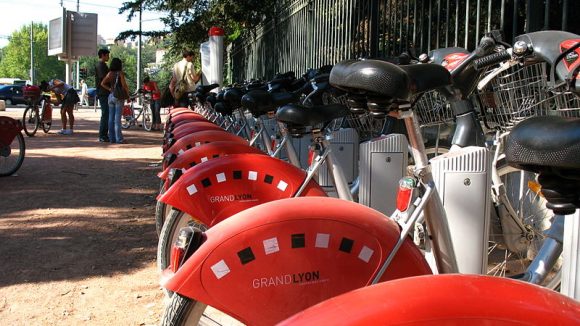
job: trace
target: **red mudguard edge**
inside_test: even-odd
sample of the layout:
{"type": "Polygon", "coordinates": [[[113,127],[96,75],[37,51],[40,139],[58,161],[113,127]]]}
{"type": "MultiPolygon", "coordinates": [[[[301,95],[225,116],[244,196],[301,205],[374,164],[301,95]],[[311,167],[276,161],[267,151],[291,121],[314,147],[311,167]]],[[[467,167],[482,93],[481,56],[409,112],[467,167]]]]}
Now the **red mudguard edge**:
{"type": "Polygon", "coordinates": [[[378,325],[382,324],[395,325],[562,325],[580,325],[580,303],[553,291],[534,285],[505,278],[471,275],[448,274],[444,275],[419,276],[386,282],[350,292],[323,302],[295,315],[279,324],[284,326],[297,325],[378,325]]]}

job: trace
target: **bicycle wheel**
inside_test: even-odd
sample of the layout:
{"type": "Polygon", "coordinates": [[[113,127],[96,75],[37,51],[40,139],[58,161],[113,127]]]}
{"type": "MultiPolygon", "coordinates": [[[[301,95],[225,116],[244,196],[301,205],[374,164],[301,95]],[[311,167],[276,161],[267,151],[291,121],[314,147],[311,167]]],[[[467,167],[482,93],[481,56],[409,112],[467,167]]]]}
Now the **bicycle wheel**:
{"type": "Polygon", "coordinates": [[[24,137],[22,133],[18,132],[10,144],[6,145],[0,145],[0,176],[8,176],[14,174],[21,166],[24,160],[25,154],[25,144],[24,137]]]}
{"type": "Polygon", "coordinates": [[[24,110],[23,121],[23,125],[25,133],[30,137],[34,136],[40,125],[40,120],[38,108],[33,106],[29,106],[24,110]]]}
{"type": "Polygon", "coordinates": [[[41,124],[42,126],[42,130],[45,132],[43,133],[48,133],[50,131],[52,124],[52,122],[42,122],[41,124]]]}
{"type": "Polygon", "coordinates": [[[151,131],[152,127],[152,111],[149,105],[144,105],[142,111],[143,109],[142,115],[143,113],[143,128],[147,131],[151,131]]]}
{"type": "Polygon", "coordinates": [[[123,129],[128,129],[131,125],[135,118],[133,109],[132,106],[130,112],[124,108],[123,108],[121,121],[121,125],[123,129]]]}
{"type": "Polygon", "coordinates": [[[178,237],[181,228],[189,225],[194,226],[204,231],[208,228],[204,225],[196,221],[188,214],[176,209],[172,209],[166,218],[160,233],[158,245],[157,258],[157,264],[160,271],[162,271],[168,267],[170,263],[171,248],[178,237]]]}
{"type": "Polygon", "coordinates": [[[224,313],[217,310],[198,301],[187,298],[177,294],[173,296],[170,302],[165,309],[162,320],[161,325],[166,326],[196,325],[200,324],[207,325],[244,325],[244,324],[224,313]]]}
{"type": "MultiPolygon", "coordinates": [[[[491,216],[488,255],[488,275],[508,277],[523,273],[537,254],[545,237],[543,232],[550,227],[553,216],[553,212],[545,207],[546,201],[539,193],[539,187],[536,182],[536,174],[516,169],[500,161],[497,168],[499,176],[505,186],[507,202],[498,203],[511,207],[516,214],[516,218],[522,222],[526,230],[522,231],[508,216],[506,212],[498,211],[496,202],[496,209],[491,216]],[[502,213],[504,218],[499,217],[502,213]]],[[[542,285],[554,289],[559,285],[560,279],[561,257],[542,285]]]]}
{"type": "MultiPolygon", "coordinates": [[[[168,205],[161,201],[157,201],[155,211],[156,229],[158,237],[160,236],[165,220],[166,216],[168,216],[172,208],[171,205],[168,205]]],[[[165,180],[161,180],[160,182],[159,193],[161,195],[165,192],[164,187],[165,180]]]]}

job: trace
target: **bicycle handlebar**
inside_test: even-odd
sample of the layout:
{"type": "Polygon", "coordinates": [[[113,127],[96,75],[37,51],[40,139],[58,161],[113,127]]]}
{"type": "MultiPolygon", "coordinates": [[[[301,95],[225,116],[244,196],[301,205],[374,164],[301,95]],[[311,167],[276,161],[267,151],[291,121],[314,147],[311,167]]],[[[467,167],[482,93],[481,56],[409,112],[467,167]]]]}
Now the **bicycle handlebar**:
{"type": "Polygon", "coordinates": [[[480,70],[485,68],[511,59],[511,54],[507,51],[500,51],[502,52],[493,53],[489,55],[476,59],[473,61],[473,65],[476,70],[480,70]]]}

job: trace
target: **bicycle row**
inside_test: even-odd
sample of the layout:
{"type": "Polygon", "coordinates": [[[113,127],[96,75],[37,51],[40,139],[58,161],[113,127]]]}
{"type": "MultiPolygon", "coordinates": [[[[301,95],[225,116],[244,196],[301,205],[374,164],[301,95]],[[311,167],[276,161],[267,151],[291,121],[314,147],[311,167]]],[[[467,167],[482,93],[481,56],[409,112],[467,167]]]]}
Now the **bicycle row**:
{"type": "MultiPolygon", "coordinates": [[[[172,108],[165,126],[163,171],[156,215],[160,236],[157,259],[169,301],[162,324],[175,325],[202,319],[207,304],[247,324],[274,324],[327,299],[338,297],[290,319],[287,323],[314,323],[335,313],[338,306],[345,314],[344,325],[391,314],[397,303],[424,297],[426,306],[446,301],[457,309],[440,312],[434,309],[419,309],[426,314],[395,314],[407,321],[444,320],[524,320],[578,323],[579,303],[544,288],[509,279],[459,275],[496,273],[487,264],[496,258],[488,254],[489,240],[528,260],[517,272],[525,272],[522,280],[557,288],[563,263],[562,289],[571,283],[570,264],[574,259],[559,259],[564,241],[564,216],[572,214],[578,206],[576,151],[568,145],[578,144],[578,120],[564,120],[559,117],[529,118],[536,115],[529,105],[523,115],[521,103],[511,112],[495,112],[501,117],[518,112],[518,119],[511,119],[509,128],[499,129],[491,145],[471,98],[479,81],[481,89],[506,71],[505,64],[525,66],[530,57],[556,68],[551,80],[569,81],[551,89],[573,97],[577,94],[574,84],[578,64],[567,66],[559,59],[578,51],[578,42],[561,51],[560,45],[579,37],[565,32],[539,32],[521,36],[528,49],[498,47],[497,35],[486,36],[473,54],[455,48],[432,52],[430,63],[398,65],[382,60],[348,60],[295,79],[292,74],[280,75],[266,85],[254,82],[213,95],[214,84],[198,88],[192,108],[172,108]],[[420,128],[420,102],[428,96],[441,96],[449,105],[431,109],[451,110],[455,123],[450,152],[428,160],[424,128],[420,128]],[[353,126],[371,135],[360,147],[360,175],[348,181],[331,141],[353,126]],[[290,136],[312,135],[313,143],[308,154],[295,148],[290,136]],[[555,216],[540,216],[540,222],[532,221],[524,209],[535,209],[547,202],[555,216]],[[474,298],[485,298],[494,309],[484,312],[471,310],[474,298]],[[521,196],[510,199],[507,191],[514,187],[521,192],[531,191],[534,201],[524,202],[521,196]],[[512,298],[521,295],[539,298],[526,307],[516,306],[512,298]],[[361,204],[372,206],[382,199],[391,203],[379,208],[395,211],[391,217],[361,204]],[[424,289],[449,289],[437,297],[424,296],[424,289]],[[326,177],[334,187],[333,199],[321,184],[326,177]],[[405,133],[395,133],[398,120],[404,121],[405,133]],[[539,130],[558,130],[541,136],[545,141],[536,140],[539,130]],[[517,185],[504,176],[519,172],[517,185]],[[370,309],[356,310],[357,303],[368,305],[370,309]],[[366,173],[363,166],[381,167],[366,173]],[[275,110],[275,121],[264,118],[275,110]],[[339,99],[347,105],[327,103],[339,99]],[[470,283],[469,291],[459,286],[470,283]],[[369,188],[381,189],[369,194],[369,188]],[[251,295],[252,301],[240,300],[251,295]]],[[[511,276],[510,267],[504,265],[502,276],[511,276]]],[[[553,105],[553,101],[544,99],[542,103],[553,105]]],[[[550,114],[561,112],[554,106],[550,114]]],[[[439,137],[432,139],[437,146],[439,137]]]]}

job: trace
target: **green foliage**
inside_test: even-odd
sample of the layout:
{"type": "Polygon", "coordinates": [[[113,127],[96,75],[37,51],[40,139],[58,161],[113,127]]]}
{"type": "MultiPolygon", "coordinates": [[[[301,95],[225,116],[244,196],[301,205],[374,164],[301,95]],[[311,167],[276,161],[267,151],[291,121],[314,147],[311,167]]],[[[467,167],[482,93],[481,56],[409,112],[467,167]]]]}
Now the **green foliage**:
{"type": "MultiPolygon", "coordinates": [[[[170,46],[171,53],[178,53],[184,48],[198,49],[200,44],[207,40],[209,29],[213,26],[219,26],[226,31],[225,45],[234,40],[243,33],[251,30],[264,20],[273,16],[276,4],[281,1],[269,0],[247,0],[243,1],[235,0],[132,0],[124,3],[118,12],[128,14],[129,19],[135,17],[141,7],[146,10],[161,11],[168,14],[163,20],[168,30],[147,33],[153,36],[171,36],[170,46]]],[[[120,34],[118,38],[129,38],[139,33],[134,31],[127,31],[120,34]]]]}
{"type": "MultiPolygon", "coordinates": [[[[11,78],[30,79],[30,25],[28,26],[22,26],[21,29],[12,33],[9,44],[2,49],[2,55],[0,59],[0,76],[11,78]]],[[[47,26],[36,22],[33,26],[34,55],[35,75],[35,82],[38,83],[42,80],[49,80],[55,78],[64,79],[65,75],[65,63],[60,61],[55,56],[47,56],[48,32],[47,26]]]]}

